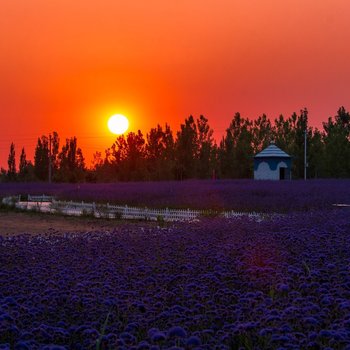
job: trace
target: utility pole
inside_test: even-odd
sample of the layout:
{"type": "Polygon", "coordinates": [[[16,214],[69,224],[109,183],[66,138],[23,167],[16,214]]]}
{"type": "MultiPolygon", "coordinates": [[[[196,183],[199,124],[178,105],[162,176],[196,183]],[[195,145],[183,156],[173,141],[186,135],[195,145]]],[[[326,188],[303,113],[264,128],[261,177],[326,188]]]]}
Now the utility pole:
{"type": "Polygon", "coordinates": [[[307,178],[307,165],[308,167],[307,160],[307,129],[305,129],[304,134],[304,180],[308,179],[307,178]]]}
{"type": "Polygon", "coordinates": [[[52,173],[52,158],[51,141],[51,134],[49,134],[49,183],[51,183],[52,173]]]}

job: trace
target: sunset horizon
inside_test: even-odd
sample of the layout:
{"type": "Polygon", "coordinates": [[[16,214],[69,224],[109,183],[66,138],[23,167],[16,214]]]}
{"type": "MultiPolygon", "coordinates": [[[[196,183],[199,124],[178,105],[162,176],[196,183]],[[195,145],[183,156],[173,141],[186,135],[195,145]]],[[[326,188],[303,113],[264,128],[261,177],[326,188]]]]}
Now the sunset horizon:
{"type": "Polygon", "coordinates": [[[115,137],[107,128],[108,118],[115,114],[124,114],[129,120],[129,131],[141,130],[144,135],[157,125],[170,125],[175,134],[187,117],[205,115],[214,131],[215,141],[220,142],[236,111],[252,121],[265,113],[272,121],[282,115],[287,118],[305,108],[309,110],[309,125],[322,130],[322,124],[342,106],[349,110],[349,90],[347,86],[350,76],[348,61],[350,50],[346,44],[350,38],[350,28],[346,25],[350,10],[349,2],[343,0],[331,1],[255,1],[244,3],[221,0],[214,4],[195,0],[171,3],[155,0],[145,3],[135,0],[127,3],[108,0],[100,1],[55,1],[33,0],[30,4],[23,0],[15,2],[4,0],[1,6],[2,12],[0,48],[0,114],[1,118],[0,167],[7,168],[7,160],[11,142],[15,144],[17,156],[25,148],[28,159],[33,161],[34,151],[38,137],[57,131],[62,141],[75,135],[89,166],[95,151],[103,152],[113,144],[115,137]]]}

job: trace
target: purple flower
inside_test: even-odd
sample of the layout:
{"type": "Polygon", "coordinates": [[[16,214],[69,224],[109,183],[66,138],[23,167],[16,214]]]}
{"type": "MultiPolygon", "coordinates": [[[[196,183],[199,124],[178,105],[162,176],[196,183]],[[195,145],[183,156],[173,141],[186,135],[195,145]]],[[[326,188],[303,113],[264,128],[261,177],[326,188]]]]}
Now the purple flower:
{"type": "Polygon", "coordinates": [[[188,346],[197,346],[201,345],[201,341],[199,337],[195,336],[191,336],[187,339],[186,344],[188,346]]]}
{"type": "Polygon", "coordinates": [[[288,284],[284,284],[282,283],[277,286],[277,290],[280,292],[289,292],[290,288],[288,284]]]}
{"type": "Polygon", "coordinates": [[[187,333],[182,327],[178,326],[173,326],[168,330],[167,335],[168,337],[173,338],[171,337],[185,338],[187,337],[187,333]]]}
{"type": "Polygon", "coordinates": [[[152,342],[157,342],[162,341],[166,339],[166,336],[164,332],[157,331],[155,332],[151,335],[151,338],[152,342]]]}

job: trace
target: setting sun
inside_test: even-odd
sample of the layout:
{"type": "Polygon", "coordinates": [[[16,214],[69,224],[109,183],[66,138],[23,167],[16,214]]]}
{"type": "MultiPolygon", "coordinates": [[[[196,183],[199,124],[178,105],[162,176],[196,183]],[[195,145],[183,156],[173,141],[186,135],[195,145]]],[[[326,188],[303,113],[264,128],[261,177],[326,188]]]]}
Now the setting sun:
{"type": "Polygon", "coordinates": [[[129,126],[129,122],[127,118],[124,115],[118,114],[111,116],[108,121],[108,127],[110,131],[111,132],[118,135],[122,134],[126,132],[129,126]]]}

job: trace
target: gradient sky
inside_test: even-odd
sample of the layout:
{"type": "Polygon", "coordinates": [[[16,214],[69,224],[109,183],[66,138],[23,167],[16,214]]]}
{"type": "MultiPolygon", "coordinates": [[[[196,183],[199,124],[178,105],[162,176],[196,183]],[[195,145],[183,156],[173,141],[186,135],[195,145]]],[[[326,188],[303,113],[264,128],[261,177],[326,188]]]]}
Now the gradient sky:
{"type": "Polygon", "coordinates": [[[311,125],[318,127],[341,106],[350,109],[350,1],[343,0],[136,0],[0,0],[0,166],[7,168],[7,159],[11,141],[15,142],[17,157],[24,145],[29,159],[32,159],[37,137],[56,130],[59,134],[62,143],[66,137],[76,136],[89,166],[94,150],[103,151],[113,143],[114,137],[108,131],[106,125],[109,116],[121,112],[130,118],[131,131],[142,130],[144,134],[157,124],[169,123],[175,131],[190,114],[196,117],[204,113],[215,132],[216,139],[220,139],[236,111],[252,120],[265,112],[272,120],[280,114],[287,116],[307,106],[311,125]]]}

